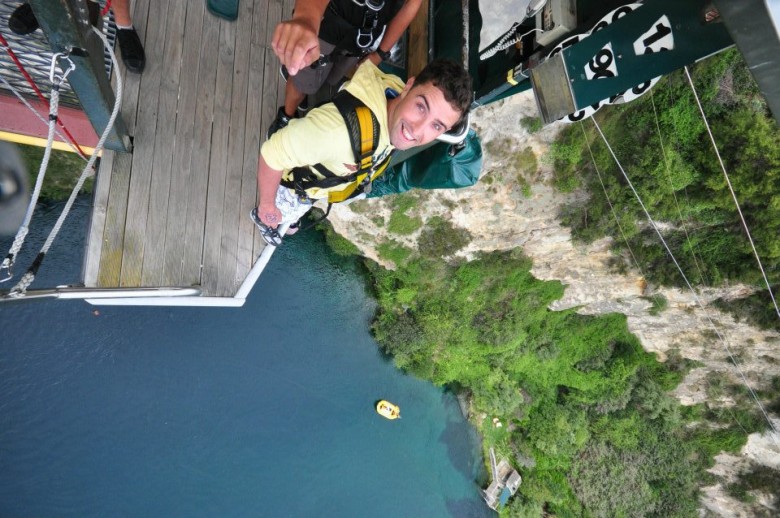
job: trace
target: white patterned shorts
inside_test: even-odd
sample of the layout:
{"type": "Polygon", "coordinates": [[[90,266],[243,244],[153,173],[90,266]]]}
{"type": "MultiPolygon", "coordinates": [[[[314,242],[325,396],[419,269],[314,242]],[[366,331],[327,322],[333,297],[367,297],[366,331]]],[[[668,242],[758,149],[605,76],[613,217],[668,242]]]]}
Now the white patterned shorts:
{"type": "Polygon", "coordinates": [[[291,225],[295,223],[311,209],[313,205],[311,202],[302,202],[293,190],[286,187],[280,186],[277,191],[275,202],[282,215],[282,220],[281,225],[291,225]]]}

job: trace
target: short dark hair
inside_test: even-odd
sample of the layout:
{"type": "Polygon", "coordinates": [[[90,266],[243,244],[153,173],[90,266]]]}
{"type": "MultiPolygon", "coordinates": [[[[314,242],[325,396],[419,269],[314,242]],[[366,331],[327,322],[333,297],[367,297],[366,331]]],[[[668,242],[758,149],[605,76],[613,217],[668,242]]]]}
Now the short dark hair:
{"type": "Polygon", "coordinates": [[[461,121],[465,118],[470,108],[473,99],[472,78],[462,65],[454,60],[447,58],[439,58],[430,62],[415,78],[413,86],[430,83],[442,91],[446,101],[456,110],[461,113],[461,121]]]}

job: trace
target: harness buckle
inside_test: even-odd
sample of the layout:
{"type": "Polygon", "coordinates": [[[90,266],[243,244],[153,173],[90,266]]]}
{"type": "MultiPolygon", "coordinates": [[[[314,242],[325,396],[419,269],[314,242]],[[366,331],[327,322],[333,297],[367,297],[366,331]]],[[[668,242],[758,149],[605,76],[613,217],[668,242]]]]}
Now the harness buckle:
{"type": "Polygon", "coordinates": [[[358,29],[358,33],[356,39],[356,44],[359,48],[364,50],[368,49],[373,45],[374,39],[372,32],[370,30],[365,32],[362,28],[358,29]]]}
{"type": "Polygon", "coordinates": [[[358,5],[360,7],[365,7],[374,11],[379,11],[384,8],[385,4],[384,0],[362,0],[364,1],[356,0],[352,0],[354,4],[358,5]]]}

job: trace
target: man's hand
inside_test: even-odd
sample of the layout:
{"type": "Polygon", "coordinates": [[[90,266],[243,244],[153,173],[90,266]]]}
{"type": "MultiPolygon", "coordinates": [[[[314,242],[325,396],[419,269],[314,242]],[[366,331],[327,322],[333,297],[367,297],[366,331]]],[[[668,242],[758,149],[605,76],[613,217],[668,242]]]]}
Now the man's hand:
{"type": "Polygon", "coordinates": [[[278,208],[274,205],[269,206],[261,205],[257,209],[258,216],[263,223],[269,227],[274,228],[278,227],[282,220],[282,215],[278,208]]]}
{"type": "Polygon", "coordinates": [[[310,65],[320,57],[320,51],[318,35],[318,28],[305,19],[294,19],[280,22],[276,27],[272,40],[272,48],[291,76],[297,74],[299,70],[310,65]]]}

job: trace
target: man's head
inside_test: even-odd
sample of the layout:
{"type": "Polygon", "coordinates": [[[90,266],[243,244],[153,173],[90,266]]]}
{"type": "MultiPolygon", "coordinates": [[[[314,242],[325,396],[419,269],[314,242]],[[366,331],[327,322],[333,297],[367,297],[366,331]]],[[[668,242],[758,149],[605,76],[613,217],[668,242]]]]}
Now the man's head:
{"type": "Polygon", "coordinates": [[[467,113],[472,101],[472,80],[466,70],[458,63],[449,59],[437,59],[428,64],[416,78],[410,78],[401,94],[388,103],[388,121],[391,144],[400,150],[407,149],[426,144],[459,123],[467,113]]]}

